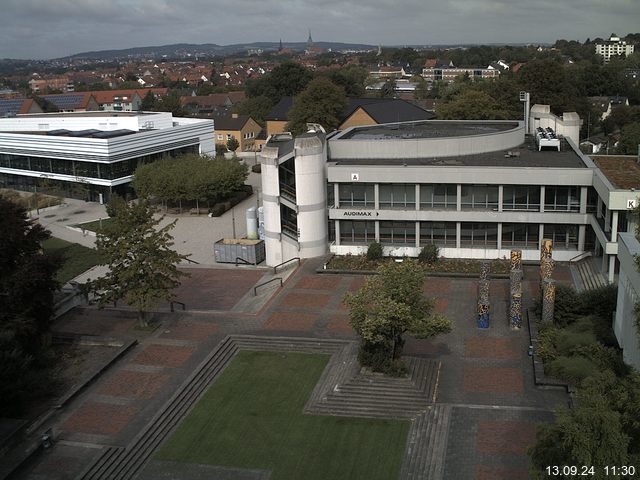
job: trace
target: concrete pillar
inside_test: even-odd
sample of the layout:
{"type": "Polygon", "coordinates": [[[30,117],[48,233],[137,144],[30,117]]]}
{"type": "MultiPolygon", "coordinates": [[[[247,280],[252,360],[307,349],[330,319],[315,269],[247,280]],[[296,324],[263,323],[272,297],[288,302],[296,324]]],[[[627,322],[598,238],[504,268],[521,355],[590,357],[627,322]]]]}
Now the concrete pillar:
{"type": "Polygon", "coordinates": [[[604,215],[604,229],[605,233],[610,232],[611,230],[611,211],[607,208],[605,208],[604,215]]]}
{"type": "Polygon", "coordinates": [[[419,248],[420,246],[420,223],[421,222],[417,221],[415,223],[415,247],[419,248]]]}
{"type": "Polygon", "coordinates": [[[547,238],[543,238],[541,244],[540,253],[540,257],[541,261],[546,258],[551,259],[552,257],[552,248],[553,250],[552,244],[552,240],[547,238]]]}
{"type": "Polygon", "coordinates": [[[456,222],[456,248],[461,248],[461,222],[456,222]]]}
{"type": "Polygon", "coordinates": [[[491,266],[489,261],[482,261],[480,264],[480,278],[481,282],[484,281],[488,281],[490,272],[490,266],[491,266]]]}
{"type": "Polygon", "coordinates": [[[339,186],[338,182],[333,184],[334,188],[334,202],[335,208],[340,208],[339,195],[339,186]]]}
{"type": "Polygon", "coordinates": [[[617,242],[618,224],[619,211],[614,211],[612,212],[611,227],[611,242],[617,242]]]}
{"type": "Polygon", "coordinates": [[[420,210],[420,184],[416,184],[415,187],[415,210],[420,210]]]}
{"type": "Polygon", "coordinates": [[[609,255],[608,279],[608,281],[610,284],[614,283],[615,275],[615,269],[616,255],[609,255]]]}
{"type": "Polygon", "coordinates": [[[498,212],[502,212],[503,210],[504,187],[503,185],[499,185],[498,194],[498,212]]]}
{"type": "Polygon", "coordinates": [[[379,197],[379,184],[377,183],[375,184],[374,185],[374,204],[375,210],[379,210],[379,204],[380,206],[379,197]]]}
{"type": "MultiPolygon", "coordinates": [[[[523,271],[520,269],[512,269],[510,273],[510,298],[509,321],[510,328],[514,330],[520,329],[522,324],[522,287],[523,271]]],[[[512,261],[512,267],[514,264],[512,261]]]]}
{"type": "MultiPolygon", "coordinates": [[[[543,184],[540,188],[540,212],[544,212],[545,210],[544,206],[545,204],[545,187],[543,184]]],[[[540,238],[542,238],[542,232],[540,235],[540,238]]]]}
{"type": "Polygon", "coordinates": [[[584,225],[579,225],[578,230],[578,250],[580,251],[584,251],[585,247],[586,235],[586,226],[584,225]]]}
{"type": "Polygon", "coordinates": [[[542,241],[544,237],[544,224],[539,224],[539,233],[538,237],[539,237],[538,249],[540,250],[542,247],[542,241]]]}
{"type": "Polygon", "coordinates": [[[456,203],[456,207],[457,211],[461,211],[461,200],[462,190],[462,186],[461,184],[457,184],[456,203]]]}
{"type": "Polygon", "coordinates": [[[588,189],[588,187],[581,187],[580,192],[580,213],[582,214],[586,214],[587,212],[588,189]]]}
{"type": "Polygon", "coordinates": [[[338,220],[334,220],[335,232],[335,245],[341,245],[340,237],[341,233],[340,226],[340,221],[338,220]]]}
{"type": "Polygon", "coordinates": [[[497,226],[497,248],[498,250],[502,249],[502,223],[498,223],[497,226]]]}
{"type": "Polygon", "coordinates": [[[380,241],[380,227],[379,223],[380,223],[377,219],[375,222],[375,241],[379,243],[380,241]]]}

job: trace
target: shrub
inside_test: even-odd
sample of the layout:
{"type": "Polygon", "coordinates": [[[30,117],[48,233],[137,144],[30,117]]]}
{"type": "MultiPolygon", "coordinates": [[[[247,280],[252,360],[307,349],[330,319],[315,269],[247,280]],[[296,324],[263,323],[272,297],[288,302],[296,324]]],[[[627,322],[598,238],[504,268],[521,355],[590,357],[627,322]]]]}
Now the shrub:
{"type": "Polygon", "coordinates": [[[426,264],[433,264],[438,260],[439,256],[439,247],[436,245],[430,244],[424,246],[419,253],[418,258],[419,262],[426,264]]]}
{"type": "Polygon", "coordinates": [[[211,208],[211,212],[212,216],[217,217],[221,216],[226,211],[225,206],[224,204],[219,203],[215,205],[211,208]]]}
{"type": "Polygon", "coordinates": [[[593,314],[604,319],[610,323],[612,319],[613,312],[616,310],[617,302],[617,285],[607,285],[597,289],[584,291],[579,294],[579,309],[581,314],[588,315],[593,314]]]}
{"type": "Polygon", "coordinates": [[[360,364],[376,372],[384,373],[389,375],[398,377],[406,375],[408,370],[403,361],[399,358],[392,359],[390,353],[389,347],[384,344],[375,344],[367,342],[363,342],[360,347],[358,357],[360,364]]]}
{"type": "Polygon", "coordinates": [[[573,356],[571,357],[561,356],[548,363],[545,369],[546,373],[573,384],[578,384],[598,370],[597,365],[587,358],[580,356],[573,356]]]}
{"type": "Polygon", "coordinates": [[[568,356],[574,353],[577,348],[598,342],[595,336],[591,331],[578,332],[574,332],[564,329],[556,334],[554,341],[555,352],[560,356],[568,356]]]}
{"type": "Polygon", "coordinates": [[[368,246],[367,255],[367,259],[371,261],[381,260],[383,257],[383,249],[382,245],[378,242],[373,242],[368,246]]]}

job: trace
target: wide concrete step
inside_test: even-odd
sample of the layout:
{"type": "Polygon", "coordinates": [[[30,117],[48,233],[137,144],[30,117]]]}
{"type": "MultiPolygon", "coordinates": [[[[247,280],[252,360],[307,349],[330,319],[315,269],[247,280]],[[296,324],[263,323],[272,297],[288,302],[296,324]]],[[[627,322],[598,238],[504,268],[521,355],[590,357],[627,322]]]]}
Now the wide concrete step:
{"type": "Polygon", "coordinates": [[[321,414],[338,416],[357,417],[393,418],[412,419],[421,411],[418,409],[411,409],[411,410],[400,408],[363,406],[347,405],[336,406],[329,404],[323,404],[316,407],[313,412],[306,412],[312,414],[321,414]]]}

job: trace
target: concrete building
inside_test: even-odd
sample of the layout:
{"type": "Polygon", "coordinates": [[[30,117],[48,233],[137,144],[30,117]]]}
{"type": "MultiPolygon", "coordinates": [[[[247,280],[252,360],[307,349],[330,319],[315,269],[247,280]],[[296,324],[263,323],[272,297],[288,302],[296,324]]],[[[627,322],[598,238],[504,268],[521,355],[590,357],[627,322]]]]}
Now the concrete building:
{"type": "Polygon", "coordinates": [[[602,269],[613,282],[616,271],[617,232],[629,230],[628,201],[637,197],[633,191],[616,186],[608,177],[615,168],[600,167],[577,149],[580,120],[575,113],[565,113],[561,118],[551,114],[547,106],[535,105],[531,108],[527,132],[522,121],[425,121],[354,127],[327,136],[317,128],[299,138],[279,135],[270,137],[259,157],[263,165],[263,183],[267,256],[267,263],[273,265],[296,256],[305,257],[331,252],[339,255],[364,253],[372,241],[382,242],[386,256],[416,256],[424,245],[435,243],[445,257],[489,259],[507,257],[512,248],[522,249],[524,260],[538,260],[541,239],[550,238],[554,245],[554,259],[568,261],[588,251],[601,258],[602,269]]]}
{"type": "Polygon", "coordinates": [[[638,326],[636,307],[640,301],[640,274],[635,259],[640,253],[640,243],[633,233],[621,233],[619,237],[619,244],[618,257],[620,268],[618,283],[618,294],[616,312],[613,327],[618,343],[623,352],[623,358],[626,363],[633,366],[636,370],[640,370],[640,330],[638,326]]]}
{"type": "Polygon", "coordinates": [[[207,120],[172,117],[171,113],[155,112],[83,112],[22,115],[0,120],[0,187],[32,191],[53,191],[66,196],[83,198],[94,201],[107,201],[112,193],[127,194],[135,169],[140,164],[150,162],[165,156],[174,156],[184,153],[215,154],[213,121],[207,120]]]}
{"type": "Polygon", "coordinates": [[[611,57],[621,55],[628,56],[634,52],[634,44],[628,44],[620,39],[620,37],[615,34],[611,34],[609,40],[602,43],[598,43],[595,47],[597,55],[603,56],[605,63],[609,62],[611,57]]]}

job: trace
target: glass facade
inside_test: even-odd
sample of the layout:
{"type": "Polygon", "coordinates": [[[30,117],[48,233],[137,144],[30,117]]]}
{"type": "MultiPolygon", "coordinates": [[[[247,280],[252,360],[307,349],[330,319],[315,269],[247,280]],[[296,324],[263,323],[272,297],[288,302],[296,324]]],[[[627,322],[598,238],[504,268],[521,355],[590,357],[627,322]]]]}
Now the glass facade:
{"type": "Polygon", "coordinates": [[[456,247],[456,222],[420,222],[420,246],[434,244],[439,246],[456,247]]]}
{"type": "Polygon", "coordinates": [[[513,223],[502,223],[502,248],[520,247],[525,248],[537,249],[539,244],[539,224],[513,223]]]}
{"type": "Polygon", "coordinates": [[[580,189],[576,186],[545,186],[545,211],[554,211],[579,212],[580,206],[580,189]]]}
{"type": "Polygon", "coordinates": [[[379,184],[379,207],[382,209],[415,209],[415,184],[379,184]]]}
{"type": "Polygon", "coordinates": [[[497,232],[498,224],[490,223],[481,223],[461,222],[461,247],[474,247],[497,248],[497,232]]]}
{"type": "Polygon", "coordinates": [[[0,167],[33,171],[45,174],[59,174],[90,178],[112,180],[133,175],[138,165],[152,162],[168,156],[173,157],[184,154],[193,153],[198,154],[199,146],[195,145],[154,154],[136,157],[122,161],[106,163],[43,157],[22,156],[7,154],[0,154],[0,167]]]}
{"type": "Polygon", "coordinates": [[[540,186],[505,185],[503,188],[503,210],[515,210],[540,211],[540,186]]]}
{"type": "Polygon", "coordinates": [[[578,225],[552,224],[544,224],[544,237],[553,240],[553,248],[560,250],[578,250],[578,225]]]}
{"type": "Polygon", "coordinates": [[[292,158],[280,164],[278,169],[279,179],[280,194],[294,202],[295,202],[296,198],[295,166],[295,159],[292,158]]]}
{"type": "Polygon", "coordinates": [[[426,184],[420,185],[420,209],[457,209],[457,185],[453,184],[426,184]]]}
{"type": "Polygon", "coordinates": [[[498,185],[462,185],[461,190],[461,209],[498,210],[498,185]]]}
{"type": "Polygon", "coordinates": [[[415,222],[397,221],[380,221],[380,242],[384,245],[396,245],[415,246],[416,237],[415,236],[415,222]]]}
{"type": "Polygon", "coordinates": [[[355,207],[374,208],[375,206],[374,191],[374,184],[366,184],[354,183],[352,184],[339,184],[339,204],[341,208],[350,207],[355,207]]]}
{"type": "Polygon", "coordinates": [[[369,244],[375,241],[375,222],[371,221],[358,221],[340,220],[340,243],[345,245],[354,244],[369,244]]]}

